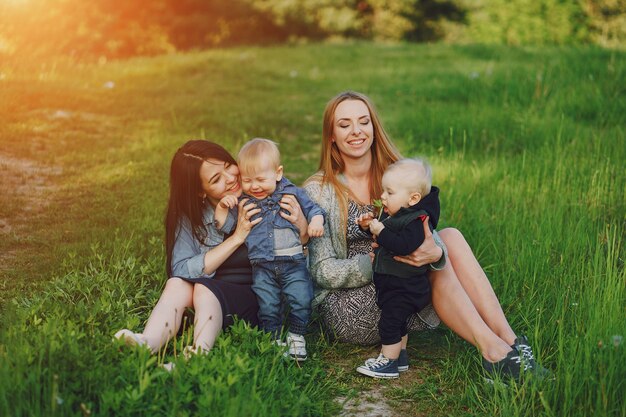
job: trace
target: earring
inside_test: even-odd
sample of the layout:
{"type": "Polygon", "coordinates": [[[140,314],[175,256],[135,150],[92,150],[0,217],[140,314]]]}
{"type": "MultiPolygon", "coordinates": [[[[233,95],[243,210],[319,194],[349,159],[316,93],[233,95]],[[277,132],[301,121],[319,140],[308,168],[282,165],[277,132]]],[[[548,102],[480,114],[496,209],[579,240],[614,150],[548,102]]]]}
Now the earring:
{"type": "Polygon", "coordinates": [[[207,200],[207,197],[206,193],[204,194],[203,195],[201,200],[203,204],[206,204],[207,200]]]}

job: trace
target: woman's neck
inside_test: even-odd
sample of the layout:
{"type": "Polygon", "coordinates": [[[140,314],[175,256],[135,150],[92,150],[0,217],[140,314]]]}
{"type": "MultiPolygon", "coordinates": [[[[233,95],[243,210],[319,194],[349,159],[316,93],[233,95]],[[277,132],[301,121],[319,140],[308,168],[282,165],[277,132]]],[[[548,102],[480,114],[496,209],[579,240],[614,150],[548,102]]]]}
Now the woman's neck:
{"type": "Polygon", "coordinates": [[[346,178],[350,178],[356,180],[369,180],[369,175],[371,170],[372,160],[372,156],[371,151],[361,157],[357,159],[343,157],[344,169],[342,173],[346,178]]]}
{"type": "Polygon", "coordinates": [[[344,170],[342,173],[347,183],[349,189],[355,199],[360,203],[369,204],[371,200],[370,191],[370,179],[372,160],[370,152],[367,155],[359,159],[344,159],[344,170]]]}

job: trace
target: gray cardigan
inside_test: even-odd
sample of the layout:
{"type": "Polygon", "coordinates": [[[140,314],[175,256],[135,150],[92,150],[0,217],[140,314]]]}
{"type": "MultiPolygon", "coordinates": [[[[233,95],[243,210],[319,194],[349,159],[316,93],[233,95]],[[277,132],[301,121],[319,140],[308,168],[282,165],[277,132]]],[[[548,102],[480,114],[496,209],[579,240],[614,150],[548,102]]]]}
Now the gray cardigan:
{"type": "MultiPolygon", "coordinates": [[[[327,214],[324,225],[324,236],[315,238],[311,238],[308,245],[309,253],[309,269],[315,285],[315,296],[313,302],[313,306],[319,305],[328,294],[332,290],[362,287],[372,282],[372,264],[369,254],[358,255],[352,258],[347,258],[347,248],[346,231],[341,224],[340,206],[333,188],[328,182],[322,186],[321,182],[322,174],[318,172],[307,181],[303,188],[308,194],[327,214]]],[[[447,249],[436,231],[432,231],[435,243],[443,249],[444,255],[441,260],[430,265],[431,270],[438,270],[444,268],[447,255],[447,249]]]]}

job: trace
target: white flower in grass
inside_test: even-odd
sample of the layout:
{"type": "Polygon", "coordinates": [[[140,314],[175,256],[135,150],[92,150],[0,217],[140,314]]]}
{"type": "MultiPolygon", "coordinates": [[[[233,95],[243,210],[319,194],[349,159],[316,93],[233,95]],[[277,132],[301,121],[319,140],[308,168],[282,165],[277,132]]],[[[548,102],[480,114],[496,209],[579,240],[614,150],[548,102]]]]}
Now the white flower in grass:
{"type": "Polygon", "coordinates": [[[619,347],[621,344],[622,343],[623,339],[622,335],[613,335],[612,338],[612,342],[614,347],[619,347]]]}

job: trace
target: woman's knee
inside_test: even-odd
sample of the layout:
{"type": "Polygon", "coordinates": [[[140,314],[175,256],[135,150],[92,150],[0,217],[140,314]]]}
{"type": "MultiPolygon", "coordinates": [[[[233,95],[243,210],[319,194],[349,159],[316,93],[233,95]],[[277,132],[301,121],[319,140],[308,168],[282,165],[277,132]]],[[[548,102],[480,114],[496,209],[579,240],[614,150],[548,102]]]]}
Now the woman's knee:
{"type": "Polygon", "coordinates": [[[219,300],[211,290],[207,287],[200,284],[194,286],[193,294],[193,298],[194,306],[200,306],[219,305],[219,300]]]}
{"type": "Polygon", "coordinates": [[[462,233],[456,228],[449,227],[438,231],[438,232],[444,243],[449,246],[452,243],[461,242],[465,242],[465,239],[462,233]]]}
{"type": "Polygon", "coordinates": [[[167,280],[166,285],[164,291],[173,291],[180,292],[189,291],[193,291],[193,284],[190,283],[181,278],[176,277],[172,277],[167,280]]]}

